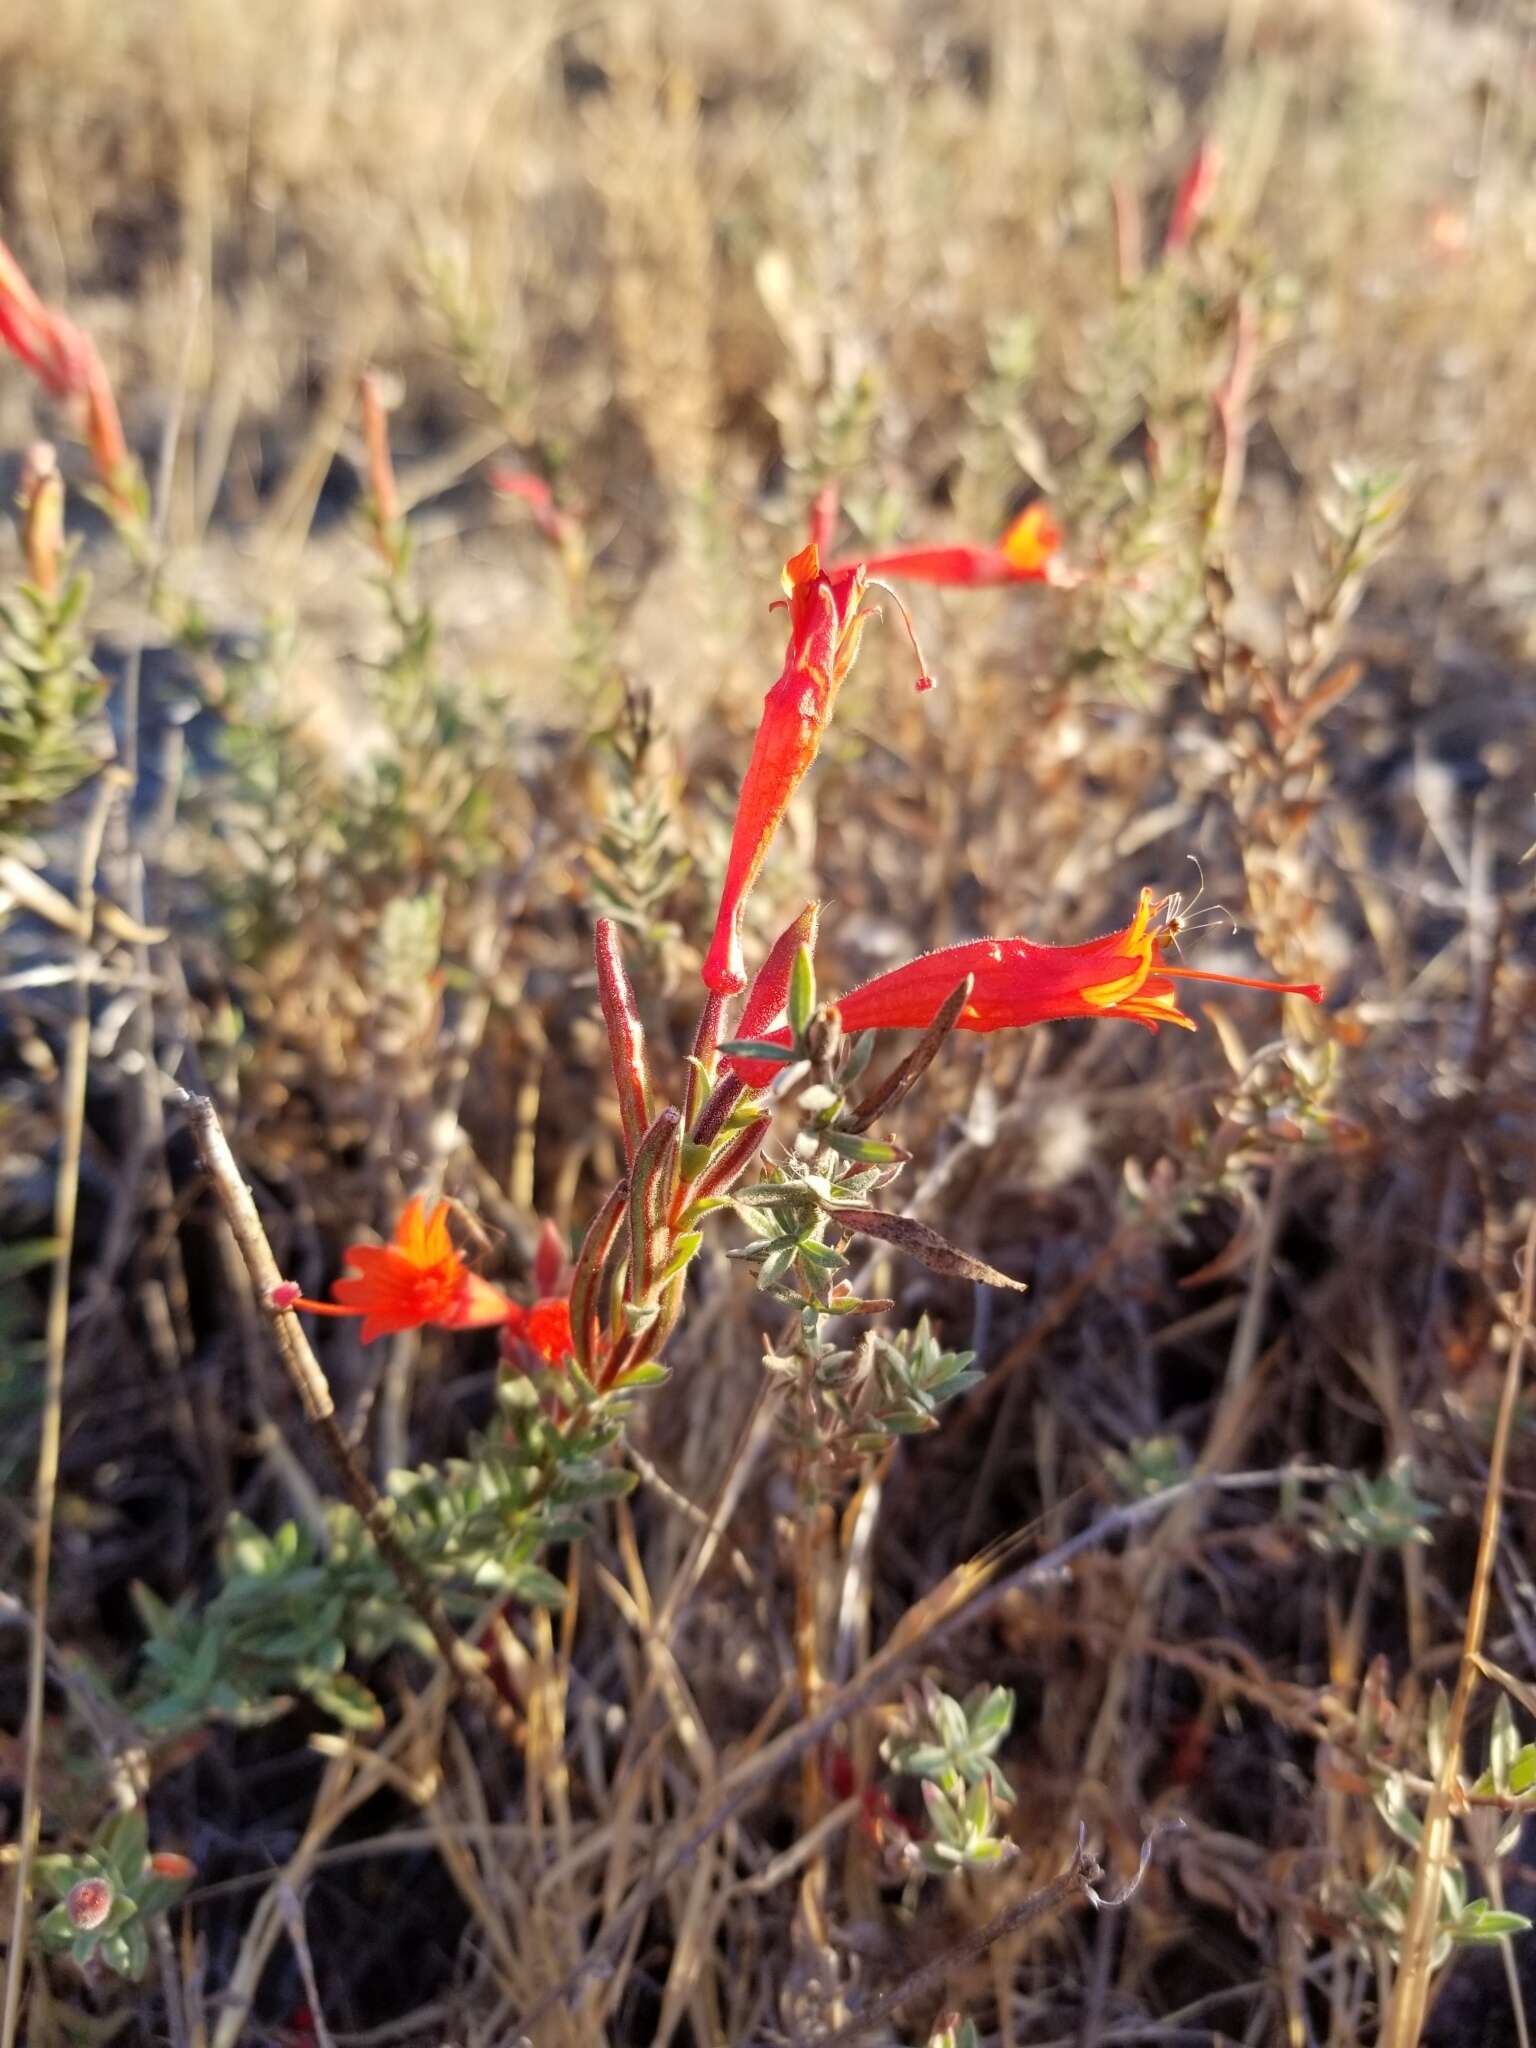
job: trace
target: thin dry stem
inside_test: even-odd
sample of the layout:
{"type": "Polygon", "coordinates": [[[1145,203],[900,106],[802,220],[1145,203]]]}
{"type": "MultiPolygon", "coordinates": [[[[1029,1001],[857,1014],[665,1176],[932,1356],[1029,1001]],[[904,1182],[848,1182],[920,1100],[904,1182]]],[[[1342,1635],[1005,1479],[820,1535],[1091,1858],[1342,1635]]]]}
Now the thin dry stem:
{"type": "Polygon", "coordinates": [[[1062,1911],[1079,1891],[1087,1894],[1100,1875],[1097,1863],[1088,1853],[1082,1832],[1070,1863],[1046,1885],[1009,1906],[980,1928],[916,1967],[874,2000],[856,2018],[830,2033],[797,2042],[795,2048],[850,2048],[921,1993],[941,1983],[951,1971],[984,1955],[992,1946],[1033,1923],[1062,1911]]]}
{"type": "Polygon", "coordinates": [[[1536,1293],[1536,1220],[1533,1216],[1524,1245],[1517,1327],[1506,1365],[1492,1449],[1461,1660],[1445,1728],[1443,1761],[1426,1808],[1413,1888],[1404,1925],[1398,1970],[1382,2036],[1382,2048],[1417,2048],[1427,2010],[1444,1869],[1452,1853],[1452,1831],[1467,1716],[1479,1677],[1479,1657],[1488,1620],[1509,1448],[1536,1293]]]}
{"type": "Polygon", "coordinates": [[[34,1493],[34,1523],[31,1601],[33,1624],[28,1655],[26,1725],[19,1852],[0,2037],[3,2048],[15,2048],[26,1967],[31,1872],[40,1828],[39,1771],[44,1729],[44,1687],[47,1659],[47,1611],[61,1443],[64,1379],[69,1327],[70,1288],[84,1135],[86,1089],[90,1059],[90,935],[93,923],[97,866],[112,809],[124,783],[116,770],[102,774],[80,845],[75,892],[77,932],[74,1002],[60,1083],[61,1148],[54,1195],[54,1250],[46,1315],[42,1403],[34,1493]]]}

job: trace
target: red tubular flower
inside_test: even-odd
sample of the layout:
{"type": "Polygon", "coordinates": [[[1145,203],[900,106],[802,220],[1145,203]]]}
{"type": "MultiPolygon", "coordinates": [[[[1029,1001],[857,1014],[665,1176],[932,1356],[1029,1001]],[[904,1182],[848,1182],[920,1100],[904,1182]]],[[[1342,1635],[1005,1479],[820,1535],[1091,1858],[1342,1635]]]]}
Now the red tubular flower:
{"type": "Polygon", "coordinates": [[[57,398],[73,395],[83,388],[79,365],[79,338],[75,331],[48,311],[6,246],[0,241],[0,342],[57,398]]]}
{"type": "MultiPolygon", "coordinates": [[[[1299,995],[1320,1003],[1324,991],[1316,984],[1295,985],[1169,965],[1165,955],[1178,927],[1151,923],[1158,908],[1149,889],[1143,889],[1134,919],[1125,929],[1075,946],[1042,945],[1020,938],[977,939],[922,955],[856,988],[834,1005],[845,1030],[926,1028],[944,1001],[967,975],[973,977],[973,992],[956,1028],[981,1033],[1058,1019],[1124,1017],[1155,1030],[1164,1022],[1193,1030],[1196,1022],[1179,1009],[1175,982],[1180,979],[1299,995]]],[[[775,1042],[788,1044],[788,1032],[774,1032],[775,1042]]]]}
{"type": "Polygon", "coordinates": [[[492,469],[489,476],[490,485],[500,496],[519,501],[526,505],[541,536],[556,550],[564,549],[580,537],[580,521],[570,512],[557,506],[552,487],[543,477],[510,464],[499,464],[492,469]]]}
{"type": "Polygon", "coordinates": [[[389,440],[388,411],[383,385],[376,372],[369,368],[360,379],[359,396],[374,542],[388,570],[397,573],[401,565],[399,492],[389,440]]]}
{"type": "Polygon", "coordinates": [[[92,339],[65,317],[47,307],[34,290],[8,249],[0,242],[0,343],[34,374],[53,397],[85,399],[86,437],[100,482],[115,505],[126,513],[132,506],[132,468],[117,406],[102,360],[92,339]]]}
{"type": "Polygon", "coordinates": [[[123,511],[131,510],[133,473],[117,403],[99,353],[88,336],[79,335],[81,372],[86,403],[86,437],[97,475],[108,497],[123,511]]]}
{"type": "Polygon", "coordinates": [[[448,1329],[484,1328],[523,1319],[524,1310],[469,1268],[452,1242],[448,1228],[449,1202],[437,1202],[429,1213],[422,1196],[409,1201],[387,1246],[355,1244],[346,1248],[346,1260],[359,1274],[333,1283],[334,1304],[286,1297],[273,1305],[327,1315],[363,1317],[362,1342],[431,1324],[448,1329]]]}
{"type": "Polygon", "coordinates": [[[547,1365],[560,1366],[574,1351],[569,1293],[573,1274],[564,1237],[551,1219],[542,1224],[533,1262],[532,1277],[538,1297],[521,1320],[512,1326],[516,1340],[532,1349],[547,1365]]]}
{"type": "Polygon", "coordinates": [[[719,995],[737,994],[747,985],[740,939],[740,922],[745,901],[760,872],[771,841],[798,786],[817,755],[842,682],[856,657],[867,614],[861,608],[868,578],[861,564],[823,573],[814,541],[787,562],[782,579],[790,618],[789,640],[781,676],[768,692],[751,759],[743,781],[714,934],[702,971],[706,986],[719,995]]]}
{"type": "Polygon", "coordinates": [[[573,1353],[572,1323],[568,1298],[548,1297],[534,1303],[519,1331],[520,1338],[552,1366],[560,1364],[573,1353]]]}
{"type": "Polygon", "coordinates": [[[809,517],[809,537],[822,555],[830,552],[839,517],[841,503],[839,483],[829,480],[820,487],[812,501],[809,517]]]}
{"type": "Polygon", "coordinates": [[[1061,532],[1045,503],[1037,501],[1017,516],[996,546],[944,545],[918,546],[871,557],[864,565],[869,576],[895,576],[933,584],[976,587],[1050,580],[1051,562],[1061,542],[1061,532]]]}
{"type": "Polygon", "coordinates": [[[1221,173],[1222,163],[1220,147],[1216,140],[1202,139],[1181,179],[1176,192],[1163,247],[1165,258],[1187,245],[1210,206],[1221,173]]]}

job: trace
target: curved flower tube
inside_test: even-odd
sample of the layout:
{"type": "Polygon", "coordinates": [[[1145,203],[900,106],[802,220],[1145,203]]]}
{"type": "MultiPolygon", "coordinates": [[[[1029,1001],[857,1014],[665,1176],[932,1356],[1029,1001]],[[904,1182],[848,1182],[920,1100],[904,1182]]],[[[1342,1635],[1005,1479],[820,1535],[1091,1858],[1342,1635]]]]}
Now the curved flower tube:
{"type": "Polygon", "coordinates": [[[861,609],[868,579],[861,565],[823,573],[814,541],[787,562],[782,578],[791,629],[783,669],[766,696],[763,713],[741,791],[713,938],[701,972],[707,988],[719,995],[737,995],[747,984],[740,937],[741,914],[785,811],[818,752],[842,682],[856,658],[867,614],[861,609]]]}
{"type": "Polygon", "coordinates": [[[1038,500],[1019,514],[996,545],[984,547],[958,544],[917,546],[870,557],[864,565],[869,576],[890,576],[939,585],[978,587],[1050,580],[1052,560],[1061,542],[1061,532],[1047,506],[1038,500]]]}

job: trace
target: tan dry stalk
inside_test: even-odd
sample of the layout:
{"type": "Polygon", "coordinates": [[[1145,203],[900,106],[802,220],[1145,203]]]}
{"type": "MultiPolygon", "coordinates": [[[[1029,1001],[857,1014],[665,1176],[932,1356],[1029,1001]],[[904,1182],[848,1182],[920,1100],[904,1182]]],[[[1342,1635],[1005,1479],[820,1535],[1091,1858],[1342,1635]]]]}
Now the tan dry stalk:
{"type": "Polygon", "coordinates": [[[1520,1380],[1531,1329],[1536,1282],[1536,1221],[1533,1217],[1524,1246],[1517,1325],[1508,1358],[1496,1424],[1460,1665],[1447,1719],[1442,1764],[1426,1808],[1413,1889],[1404,1926],[1398,1970],[1382,2036],[1382,2048],[1417,2048],[1427,2008],[1443,1872],[1452,1852],[1453,1810],[1457,1802],[1463,1740],[1468,1712],[1478,1682],[1481,1647],[1487,1623],[1500,1528],[1506,1467],[1520,1380]]]}
{"type": "Polygon", "coordinates": [[[756,1743],[719,1782],[717,1796],[700,1821],[679,1823],[652,1851],[650,1872],[620,1904],[610,1907],[579,1968],[546,1995],[521,2019],[521,2029],[532,2038],[557,2005],[576,1995],[587,1977],[607,1970],[626,1945],[636,1941],[646,1915],[679,1868],[791,1766],[842,1722],[890,1697],[912,1666],[951,1638],[995,1612],[1009,1595],[1032,1585],[1054,1583],[1074,1560],[1161,1517],[1199,1492],[1250,1492],[1335,1474],[1294,1465],[1284,1470],[1188,1478],[1154,1496],[1111,1510],[1046,1553],[1002,1572],[997,1554],[959,1566],[904,1619],[903,1630],[876,1653],[854,1679],[824,1698],[818,1710],[759,1747],[756,1743]]]}
{"type": "Polygon", "coordinates": [[[61,1444],[64,1377],[68,1339],[71,1271],[84,1136],[86,1089],[90,1058],[90,985],[97,866],[112,809],[125,780],[120,770],[104,772],[80,843],[75,892],[76,930],[74,1000],[60,1085],[60,1157],[54,1197],[54,1251],[46,1316],[42,1405],[34,1493],[34,1526],[31,1595],[33,1625],[29,1650],[20,1839],[0,2035],[2,2048],[15,2048],[26,1965],[31,1870],[39,1834],[39,1769],[44,1726],[44,1688],[47,1654],[46,1621],[61,1444]]]}
{"type": "MultiPolygon", "coordinates": [[[[429,1724],[441,1721],[449,1675],[444,1671],[409,1708],[404,1718],[376,1751],[366,1752],[339,1744],[324,1774],[308,1824],[291,1858],[271,1879],[246,1928],[235,1967],[219,1996],[220,2016],[212,2038],[212,2048],[238,2048],[260,1980],[284,1927],[283,1900],[303,1892],[328,1840],[347,1817],[389,1784],[419,1805],[434,1789],[435,1768],[424,1781],[395,1760],[426,1736],[429,1724]]],[[[435,1755],[436,1740],[428,1745],[435,1755]]]]}

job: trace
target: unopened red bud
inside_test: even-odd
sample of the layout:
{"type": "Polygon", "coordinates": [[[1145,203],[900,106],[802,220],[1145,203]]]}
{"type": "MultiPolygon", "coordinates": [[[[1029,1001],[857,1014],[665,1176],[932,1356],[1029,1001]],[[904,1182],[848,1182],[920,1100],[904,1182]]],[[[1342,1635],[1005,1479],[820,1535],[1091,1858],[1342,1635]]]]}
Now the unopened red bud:
{"type": "Polygon", "coordinates": [[[187,1882],[196,1875],[196,1867],[192,1860],[178,1852],[162,1851],[154,1854],[149,1858],[150,1868],[158,1876],[174,1882],[187,1882]]]}
{"type": "Polygon", "coordinates": [[[96,1930],[106,1921],[114,1901],[113,1887],[105,1878],[93,1877],[81,1880],[72,1887],[66,1898],[66,1910],[72,1925],[83,1932],[96,1930]]]}
{"type": "Polygon", "coordinates": [[[361,379],[360,397],[369,486],[373,502],[373,513],[384,542],[386,554],[393,554],[392,532],[400,517],[398,492],[388,437],[388,402],[382,382],[374,371],[368,370],[361,379]]]}
{"type": "Polygon", "coordinates": [[[546,1218],[542,1224],[534,1255],[532,1272],[536,1293],[541,1297],[552,1297],[567,1291],[569,1272],[566,1243],[561,1232],[552,1219],[546,1218]]]}
{"type": "Polygon", "coordinates": [[[622,960],[616,924],[610,919],[600,917],[595,926],[595,955],[600,1002],[609,1043],[613,1075],[621,1116],[627,1161],[633,1163],[636,1151],[652,1120],[651,1090],[644,1034],[633,989],[622,960]]]}

